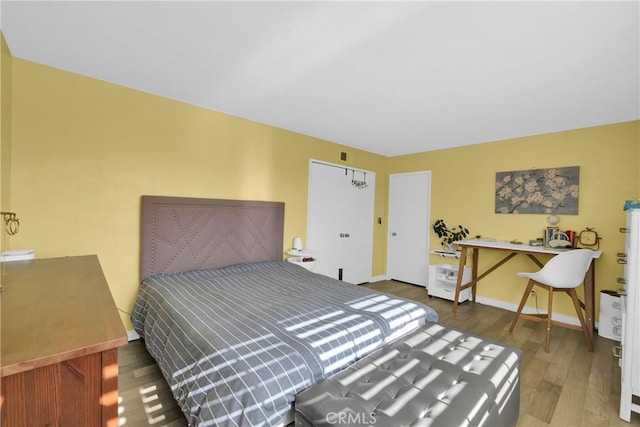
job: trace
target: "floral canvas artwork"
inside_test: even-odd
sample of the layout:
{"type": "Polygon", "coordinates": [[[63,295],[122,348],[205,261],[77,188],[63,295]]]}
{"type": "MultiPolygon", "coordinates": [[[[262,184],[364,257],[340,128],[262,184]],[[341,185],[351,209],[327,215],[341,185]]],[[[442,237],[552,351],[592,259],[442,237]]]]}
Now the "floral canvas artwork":
{"type": "Polygon", "coordinates": [[[495,213],[516,214],[578,214],[579,178],[579,166],[568,167],[501,172],[496,173],[495,190],[495,213]]]}

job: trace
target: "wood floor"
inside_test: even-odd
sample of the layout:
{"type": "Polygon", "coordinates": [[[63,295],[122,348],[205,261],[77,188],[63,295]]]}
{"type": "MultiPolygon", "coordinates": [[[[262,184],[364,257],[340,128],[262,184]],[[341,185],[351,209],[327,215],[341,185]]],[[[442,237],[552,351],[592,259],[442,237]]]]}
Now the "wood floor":
{"type": "MultiPolygon", "coordinates": [[[[595,335],[595,352],[587,352],[582,332],[558,328],[552,329],[551,353],[544,353],[545,325],[536,322],[520,321],[511,335],[507,329],[514,313],[497,308],[468,302],[460,305],[456,316],[452,313],[450,301],[428,297],[425,288],[392,281],[382,281],[363,286],[426,303],[438,312],[441,322],[518,347],[523,351],[521,366],[521,401],[518,427],[554,426],[562,427],[579,426],[605,427],[609,426],[640,427],[640,415],[633,413],[631,423],[623,422],[618,416],[620,381],[620,372],[611,350],[615,342],[595,335]]],[[[119,355],[120,425],[130,427],[157,426],[181,427],[186,426],[186,422],[176,405],[158,368],[140,341],[133,341],[120,349],[119,355]]]]}

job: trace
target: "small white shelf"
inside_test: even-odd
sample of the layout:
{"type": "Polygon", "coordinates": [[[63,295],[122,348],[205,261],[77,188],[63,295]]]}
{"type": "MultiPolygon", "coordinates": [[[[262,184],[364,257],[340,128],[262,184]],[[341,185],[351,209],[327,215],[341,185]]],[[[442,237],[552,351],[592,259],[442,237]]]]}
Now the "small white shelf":
{"type": "Polygon", "coordinates": [[[313,258],[313,261],[303,261],[304,257],[289,257],[291,258],[287,258],[287,262],[293,263],[293,264],[301,266],[309,270],[312,270],[315,265],[315,258],[313,258]]]}
{"type": "Polygon", "coordinates": [[[313,257],[316,255],[312,252],[302,250],[299,251],[291,249],[286,251],[286,254],[291,256],[298,257],[313,257]]]}
{"type": "MultiPolygon", "coordinates": [[[[428,295],[442,298],[453,301],[455,296],[455,292],[458,276],[458,266],[453,264],[439,263],[441,264],[429,265],[428,295]]],[[[469,300],[471,297],[471,287],[460,292],[458,300],[459,303],[469,300]]],[[[464,266],[462,284],[468,283],[471,279],[471,267],[464,266]]]]}
{"type": "Polygon", "coordinates": [[[314,253],[309,251],[289,249],[285,253],[290,256],[286,260],[286,261],[303,267],[311,271],[315,267],[316,258],[314,253]],[[313,259],[310,261],[303,261],[303,259],[313,259]]]}
{"type": "Polygon", "coordinates": [[[35,249],[24,249],[22,250],[8,250],[0,253],[0,262],[6,262],[26,260],[31,260],[35,258],[35,249]]]}
{"type": "Polygon", "coordinates": [[[455,251],[435,250],[430,250],[429,253],[433,255],[436,255],[444,257],[453,258],[459,259],[460,257],[461,251],[455,251]]]}

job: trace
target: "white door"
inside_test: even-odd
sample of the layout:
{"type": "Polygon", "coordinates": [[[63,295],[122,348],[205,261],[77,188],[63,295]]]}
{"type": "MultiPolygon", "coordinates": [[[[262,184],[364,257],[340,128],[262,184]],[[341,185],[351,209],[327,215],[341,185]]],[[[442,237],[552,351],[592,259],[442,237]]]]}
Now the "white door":
{"type": "Polygon", "coordinates": [[[387,276],[392,279],[419,285],[426,286],[428,279],[428,252],[429,248],[430,200],[431,172],[427,171],[410,173],[392,174],[389,179],[389,230],[387,253],[387,276]]]}
{"type": "Polygon", "coordinates": [[[356,170],[342,166],[310,161],[307,233],[307,248],[316,255],[314,272],[353,283],[362,283],[371,281],[373,242],[373,221],[375,173],[366,171],[356,170]],[[359,189],[351,183],[353,179],[360,181],[366,180],[367,186],[359,189]]]}

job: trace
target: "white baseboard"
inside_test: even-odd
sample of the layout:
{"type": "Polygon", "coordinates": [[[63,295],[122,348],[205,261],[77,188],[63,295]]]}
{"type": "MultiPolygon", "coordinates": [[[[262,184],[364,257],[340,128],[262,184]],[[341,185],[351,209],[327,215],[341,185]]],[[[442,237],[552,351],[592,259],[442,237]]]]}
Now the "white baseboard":
{"type": "Polygon", "coordinates": [[[137,340],[141,338],[139,334],[138,334],[133,330],[129,330],[127,331],[128,341],[132,341],[137,340]]]}
{"type": "MultiPolygon", "coordinates": [[[[485,305],[487,305],[511,311],[515,313],[518,307],[518,304],[490,298],[479,296],[476,297],[476,302],[485,305]]],[[[552,312],[552,319],[557,321],[574,325],[580,326],[579,319],[575,316],[571,316],[554,312],[552,312]]],[[[532,307],[525,306],[522,312],[526,314],[547,313],[544,309],[537,311],[532,307]]]]}
{"type": "MultiPolygon", "coordinates": [[[[393,279],[386,275],[378,275],[380,276],[376,276],[372,277],[370,283],[373,283],[381,281],[394,280],[399,280],[397,279],[393,279]]],[[[412,284],[410,285],[418,286],[426,288],[427,286],[428,285],[424,284],[404,282],[400,280],[401,283],[412,284]]]]}

